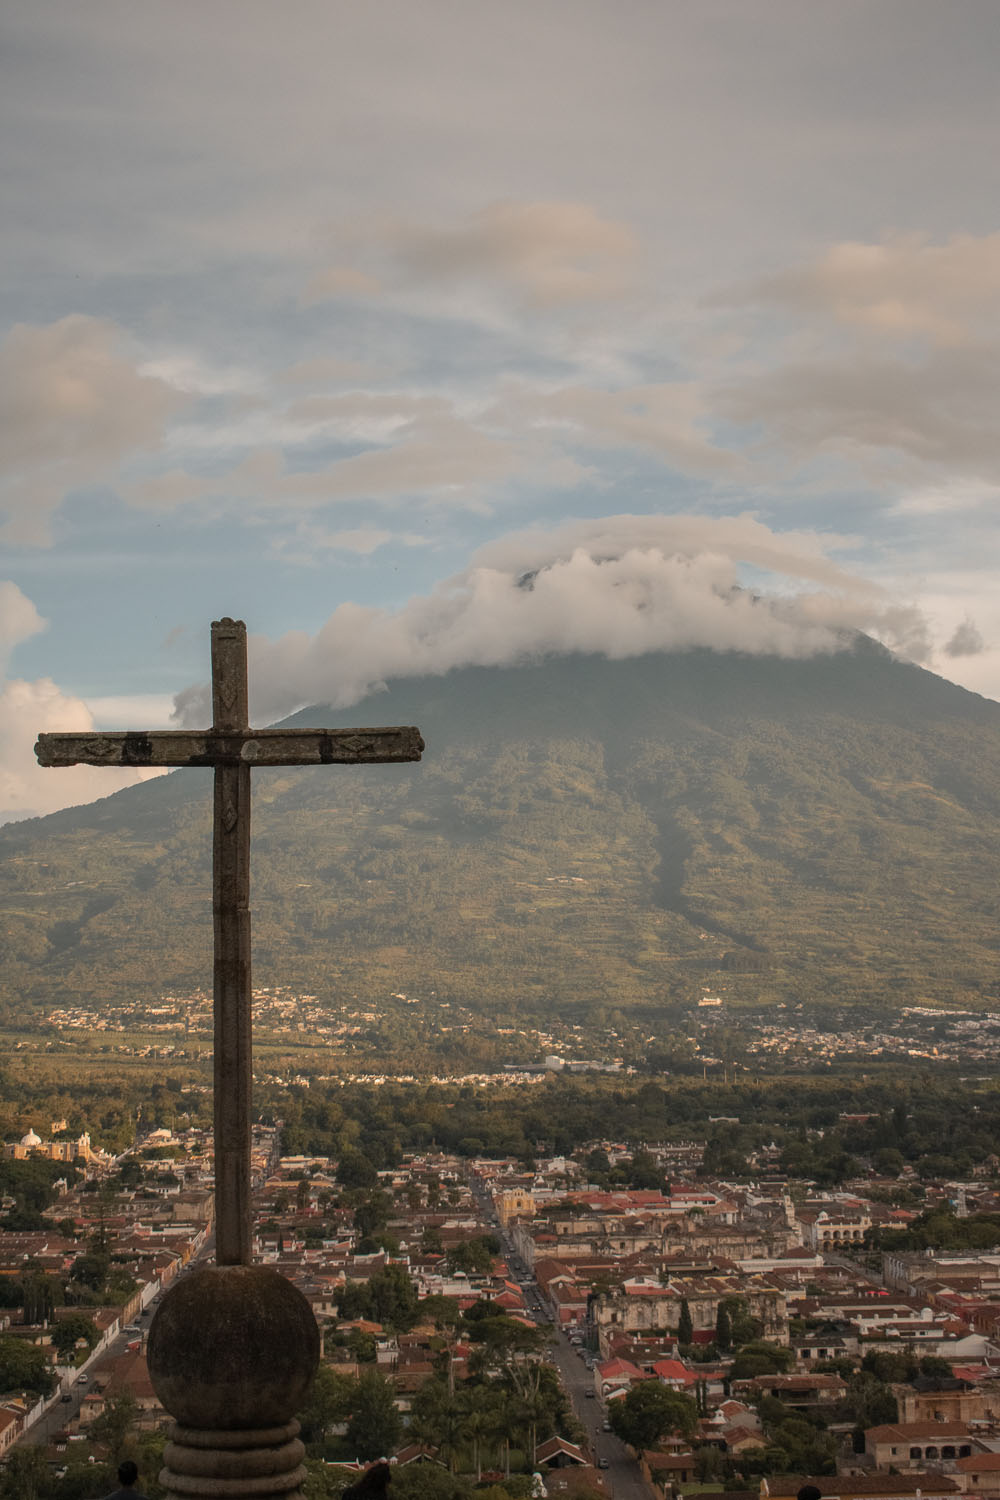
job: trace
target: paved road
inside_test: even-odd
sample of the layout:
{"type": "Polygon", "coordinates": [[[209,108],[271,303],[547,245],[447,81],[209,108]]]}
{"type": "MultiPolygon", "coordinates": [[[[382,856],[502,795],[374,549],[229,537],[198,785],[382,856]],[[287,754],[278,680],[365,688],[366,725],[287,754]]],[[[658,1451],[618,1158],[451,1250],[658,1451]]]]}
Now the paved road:
{"type": "Polygon", "coordinates": [[[855,1277],[865,1279],[874,1287],[884,1287],[885,1283],[882,1273],[876,1269],[850,1257],[839,1255],[834,1252],[829,1252],[824,1254],[823,1258],[826,1265],[847,1269],[855,1277]]]}
{"type": "MultiPolygon", "coordinates": [[[[644,1480],[637,1463],[626,1446],[611,1433],[602,1431],[606,1415],[603,1404],[596,1396],[592,1372],[565,1334],[553,1330],[553,1342],[549,1357],[559,1371],[576,1416],[586,1431],[589,1446],[595,1460],[607,1459],[608,1466],[604,1473],[608,1493],[612,1500],[656,1500],[657,1492],[644,1480]]],[[[529,1268],[522,1263],[514,1252],[510,1235],[498,1225],[489,1194],[473,1180],[472,1191],[485,1218],[499,1232],[505,1256],[512,1272],[522,1281],[525,1300],[529,1310],[537,1317],[536,1308],[541,1309],[540,1293],[529,1268]]]]}
{"type": "Polygon", "coordinates": [[[609,1494],[615,1500],[653,1500],[655,1493],[645,1480],[626,1446],[612,1433],[602,1431],[606,1414],[603,1404],[595,1395],[587,1396],[595,1390],[592,1372],[564,1334],[557,1333],[550,1357],[559,1370],[566,1390],[570,1397],[576,1416],[586,1430],[590,1448],[595,1460],[606,1459],[609,1465],[604,1474],[609,1494]]]}
{"type": "MultiPolygon", "coordinates": [[[[75,1375],[68,1377],[41,1418],[16,1441],[26,1446],[36,1446],[48,1443],[52,1436],[78,1416],[82,1400],[89,1389],[94,1378],[93,1365],[84,1380],[75,1375]],[[71,1398],[68,1402],[63,1398],[67,1395],[71,1398]]],[[[99,1365],[124,1353],[128,1344],[134,1341],[138,1335],[123,1330],[94,1362],[99,1365]]],[[[136,1323],[146,1333],[151,1322],[152,1307],[147,1316],[137,1316],[136,1323]]]]}
{"type": "MultiPolygon", "coordinates": [[[[78,1416],[82,1400],[94,1378],[92,1372],[87,1372],[87,1379],[81,1384],[78,1376],[71,1376],[68,1383],[56,1395],[43,1415],[16,1441],[23,1446],[35,1446],[47,1444],[55,1434],[78,1416]],[[71,1397],[70,1402],[61,1399],[66,1393],[71,1397]]],[[[125,1352],[127,1345],[135,1339],[136,1335],[123,1330],[94,1363],[98,1365],[125,1352]]],[[[210,1237],[202,1248],[179,1274],[183,1275],[212,1254],[214,1249],[214,1237],[210,1237]]],[[[136,1321],[145,1335],[152,1320],[153,1309],[151,1305],[147,1316],[137,1316],[136,1321]]]]}

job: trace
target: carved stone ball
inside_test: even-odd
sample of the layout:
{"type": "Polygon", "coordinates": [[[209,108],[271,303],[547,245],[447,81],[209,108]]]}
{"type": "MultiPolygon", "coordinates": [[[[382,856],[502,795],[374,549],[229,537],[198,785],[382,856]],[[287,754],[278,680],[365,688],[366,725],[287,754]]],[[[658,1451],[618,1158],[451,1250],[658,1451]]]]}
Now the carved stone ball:
{"type": "Polygon", "coordinates": [[[269,1429],[287,1422],[302,1405],[319,1362],[319,1335],[313,1311],[300,1291],[271,1267],[237,1266],[204,1266],[177,1280],[164,1295],[151,1325],[147,1350],[150,1378],[160,1402],[181,1426],[213,1430],[269,1429]]]}

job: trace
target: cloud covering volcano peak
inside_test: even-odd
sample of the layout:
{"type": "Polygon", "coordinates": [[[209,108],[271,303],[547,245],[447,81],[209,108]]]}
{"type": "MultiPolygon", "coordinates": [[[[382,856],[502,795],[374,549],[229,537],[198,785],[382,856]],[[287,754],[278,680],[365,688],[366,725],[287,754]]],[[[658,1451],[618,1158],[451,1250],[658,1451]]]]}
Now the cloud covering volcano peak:
{"type": "MultiPolygon", "coordinates": [[[[395,610],[342,603],[314,636],[295,631],[272,641],[257,637],[252,642],[251,693],[256,721],[277,718],[313,701],[345,708],[392,678],[441,674],[464,665],[511,665],[553,654],[599,653],[615,660],[651,652],[701,648],[794,658],[843,649],[846,631],[869,630],[893,649],[921,660],[930,653],[929,634],[922,614],[834,563],[824,550],[845,539],[803,533],[776,533],[748,514],[729,518],[622,515],[511,534],[482,548],[463,571],[395,610]]],[[[208,689],[196,686],[177,696],[176,715],[183,722],[206,722],[208,689]]]]}

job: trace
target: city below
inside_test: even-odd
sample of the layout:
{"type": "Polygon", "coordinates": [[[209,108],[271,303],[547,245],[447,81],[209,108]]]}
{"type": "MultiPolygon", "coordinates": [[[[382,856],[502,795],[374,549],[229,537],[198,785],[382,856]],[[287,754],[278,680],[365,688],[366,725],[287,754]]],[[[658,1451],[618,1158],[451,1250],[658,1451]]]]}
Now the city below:
{"type": "MultiPolygon", "coordinates": [[[[302,1419],[314,1494],[332,1494],[371,1459],[390,1458],[399,1494],[417,1496],[502,1484],[517,1495],[517,1475],[538,1475],[535,1493],[631,1497],[718,1493],[793,1496],[806,1477],[820,1477],[824,1496],[911,1497],[1000,1494],[1000,1158],[988,1153],[958,1181],[918,1171],[885,1139],[886,1118],[843,1111],[830,1131],[806,1131],[812,1141],[864,1130],[884,1141],[836,1188],[786,1172],[777,1145],[756,1152],[757,1168],[737,1175],[717,1170],[721,1142],[741,1127],[739,1116],[716,1116],[705,1138],[590,1137],[568,1153],[522,1157],[443,1150],[402,1151],[396,1164],[379,1168],[357,1144],[333,1154],[287,1150],[284,1121],[255,1127],[253,1143],[254,1260],[275,1267],[307,1296],[322,1334],[322,1373],[302,1419]]],[[[39,1453],[67,1490],[124,1444],[150,1465],[168,1420],[150,1385],[144,1350],[162,1291],[212,1255],[214,1178],[211,1132],[202,1125],[137,1126],[132,1144],[113,1153],[58,1119],[5,1145],[0,1265],[1,1450],[12,1464],[39,1453]]],[[[173,1108],[197,1105],[203,1090],[172,1089],[173,1108]]],[[[963,1018],[950,1016],[936,1045],[946,1054],[963,1018]]],[[[929,1017],[900,1017],[894,1045],[929,1017]]],[[[555,1054],[538,1083],[556,1087],[555,1054]]],[[[574,1042],[552,1032],[538,1046],[574,1042]]],[[[447,1110],[460,1096],[439,1088],[447,1110]]],[[[280,996],[274,1007],[306,1005],[280,996]]]]}

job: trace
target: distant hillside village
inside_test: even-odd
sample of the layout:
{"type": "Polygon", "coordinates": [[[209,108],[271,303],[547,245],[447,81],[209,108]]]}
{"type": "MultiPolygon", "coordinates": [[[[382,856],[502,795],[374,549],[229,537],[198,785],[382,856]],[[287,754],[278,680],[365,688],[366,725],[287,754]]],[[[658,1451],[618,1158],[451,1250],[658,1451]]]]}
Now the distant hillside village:
{"type": "MultiPolygon", "coordinates": [[[[518,1471],[541,1472],[545,1487],[608,1495],[616,1465],[637,1465],[647,1484],[674,1497],[689,1490],[784,1496],[812,1476],[828,1497],[1000,1496],[1000,1249],[872,1252],[873,1233],[913,1223],[915,1210],[892,1205],[876,1181],[824,1193],[789,1178],[736,1183],[705,1177],[701,1143],[591,1141],[576,1155],[539,1160],[529,1171],[516,1160],[411,1153],[398,1167],[375,1173],[360,1156],[281,1156],[279,1129],[257,1127],[253,1142],[254,1254],[297,1283],[312,1305],[322,1334],[327,1406],[306,1421],[314,1461],[344,1476],[380,1454],[502,1484],[518,1471]],[[514,1391],[527,1369],[537,1371],[532,1420],[510,1416],[505,1434],[470,1416],[486,1383],[514,1391]],[[660,1184],[643,1190],[602,1187],[590,1181],[594,1168],[627,1162],[641,1150],[660,1184]],[[381,1422],[364,1424],[377,1387],[381,1422]]],[[[154,1130],[117,1158],[91,1148],[89,1136],[46,1140],[33,1130],[3,1148],[22,1176],[46,1174],[52,1190],[41,1228],[0,1230],[0,1455],[43,1431],[49,1463],[58,1476],[86,1457],[107,1458],[112,1431],[145,1441],[167,1421],[150,1385],[144,1354],[151,1320],[162,1291],[210,1251],[213,1214],[212,1140],[204,1130],[154,1130]]],[[[994,1157],[970,1183],[930,1183],[926,1203],[971,1219],[1000,1210],[994,1157]]],[[[9,1217],[21,1200],[9,1192],[2,1206],[9,1217]]]]}

